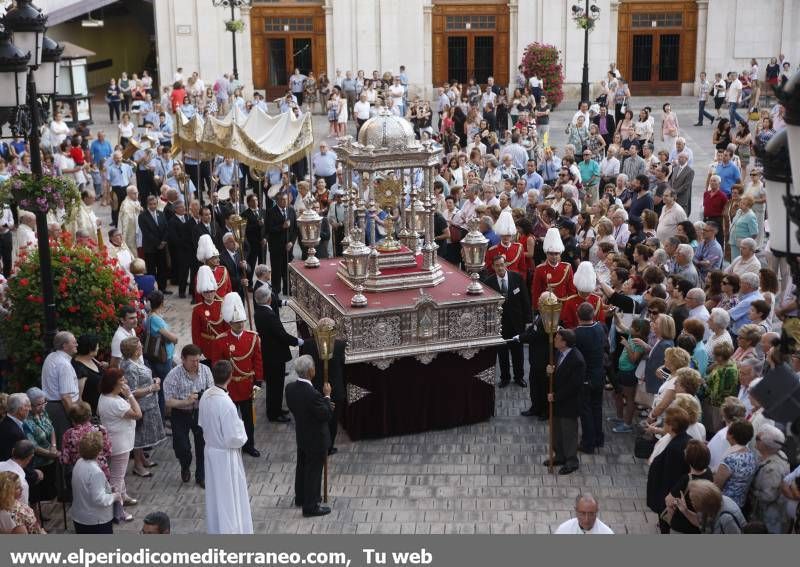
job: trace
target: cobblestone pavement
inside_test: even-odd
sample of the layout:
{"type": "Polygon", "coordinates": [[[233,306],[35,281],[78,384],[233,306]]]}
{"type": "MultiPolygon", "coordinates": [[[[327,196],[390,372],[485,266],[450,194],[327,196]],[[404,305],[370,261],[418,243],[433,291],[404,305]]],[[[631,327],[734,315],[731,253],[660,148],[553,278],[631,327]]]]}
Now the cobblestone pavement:
{"type": "MultiPolygon", "coordinates": [[[[336,443],[340,452],[330,459],[330,488],[332,515],[306,520],[292,504],[295,460],[294,426],[267,422],[263,396],[257,399],[256,445],[263,454],[259,460],[244,455],[255,533],[513,533],[550,533],[563,521],[571,517],[576,494],[590,489],[600,500],[600,518],[617,533],[657,533],[657,517],[646,508],[646,463],[632,457],[633,437],[613,434],[607,426],[605,447],[597,455],[581,455],[581,470],[569,476],[550,475],[541,463],[547,457],[547,423],[519,416],[529,405],[529,391],[513,385],[497,391],[496,416],[486,423],[399,437],[352,442],[341,429],[336,443]]],[[[154,510],[165,510],[172,519],[174,533],[205,533],[203,491],[193,483],[182,484],[170,437],[154,451],[153,457],[160,465],[152,470],[153,478],[126,477],[129,493],[140,500],[138,506],[127,509],[136,517],[132,523],[117,527],[117,532],[139,532],[143,515],[154,510]]],[[[693,98],[672,99],[697,165],[693,211],[699,212],[706,167],[710,160],[710,128],[692,128],[697,109],[693,98]]],[[[172,295],[167,304],[167,320],[184,345],[190,338],[190,303],[172,295]]],[[[574,111],[558,110],[550,121],[554,144],[563,143],[564,126],[574,111]]],[[[64,531],[60,506],[47,509],[48,527],[53,532],[64,531]]],[[[633,99],[634,109],[646,104],[659,109],[662,101],[651,99],[633,99]]],[[[315,130],[320,137],[328,132],[325,118],[315,116],[315,130]]],[[[286,307],[281,314],[289,331],[294,331],[294,314],[286,307]]],[[[611,399],[607,392],[606,415],[611,415],[611,399]]],[[[94,116],[104,116],[104,108],[98,107],[94,116]]],[[[94,126],[112,131],[107,123],[94,126]]],[[[107,220],[108,210],[98,212],[107,220]]],[[[295,378],[290,366],[289,381],[295,378]]]]}

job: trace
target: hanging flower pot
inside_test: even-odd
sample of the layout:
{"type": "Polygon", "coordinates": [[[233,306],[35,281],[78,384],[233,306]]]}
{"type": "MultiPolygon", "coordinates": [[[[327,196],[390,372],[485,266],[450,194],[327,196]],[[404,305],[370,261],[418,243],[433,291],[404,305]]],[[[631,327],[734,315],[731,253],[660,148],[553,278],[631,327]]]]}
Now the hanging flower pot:
{"type": "Polygon", "coordinates": [[[240,33],[244,30],[245,26],[244,21],[240,20],[229,20],[225,22],[226,31],[240,33]]]}
{"type": "Polygon", "coordinates": [[[46,213],[50,211],[64,210],[69,218],[80,202],[80,192],[73,181],[65,177],[56,177],[44,176],[38,179],[30,174],[22,173],[10,178],[0,185],[0,203],[9,204],[15,203],[21,208],[36,213],[46,213]]]}

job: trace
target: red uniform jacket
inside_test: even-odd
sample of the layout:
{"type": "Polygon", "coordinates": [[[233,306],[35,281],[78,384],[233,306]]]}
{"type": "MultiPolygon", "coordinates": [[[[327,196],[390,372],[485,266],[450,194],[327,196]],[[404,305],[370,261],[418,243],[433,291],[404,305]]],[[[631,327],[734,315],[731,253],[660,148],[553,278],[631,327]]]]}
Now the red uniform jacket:
{"type": "Polygon", "coordinates": [[[585,297],[577,293],[569,298],[563,303],[561,314],[561,321],[566,328],[575,329],[579,323],[577,312],[578,307],[585,302],[590,303],[594,308],[594,320],[601,323],[605,323],[605,313],[603,303],[601,297],[595,293],[590,293],[585,297]]]}
{"type": "Polygon", "coordinates": [[[516,272],[526,278],[527,276],[524,252],[524,248],[519,242],[512,242],[507,248],[500,243],[488,249],[485,255],[485,266],[491,273],[494,258],[499,255],[505,255],[506,259],[506,265],[507,269],[516,272]]]}
{"type": "MultiPolygon", "coordinates": [[[[217,283],[217,287],[216,298],[222,300],[226,295],[232,291],[232,287],[229,275],[226,267],[221,265],[214,267],[213,270],[214,276],[217,283]]],[[[203,301],[202,294],[195,291],[194,297],[196,302],[199,303],[203,301]]]]}
{"type": "Polygon", "coordinates": [[[210,305],[202,301],[193,307],[191,323],[192,342],[199,347],[207,359],[212,359],[212,343],[217,337],[229,329],[228,325],[221,317],[222,300],[215,298],[210,305]]]}
{"type": "Polygon", "coordinates": [[[538,310],[538,303],[540,295],[550,287],[555,295],[562,301],[577,292],[573,283],[573,272],[571,266],[565,262],[560,262],[554,268],[546,261],[536,267],[534,274],[532,285],[532,303],[534,310],[538,310]]]}
{"type": "Polygon", "coordinates": [[[238,339],[236,338],[229,329],[212,342],[212,363],[222,360],[229,360],[233,366],[233,377],[228,387],[228,391],[231,398],[234,402],[243,401],[252,398],[254,381],[263,382],[263,371],[260,338],[254,331],[244,330],[238,339]]]}

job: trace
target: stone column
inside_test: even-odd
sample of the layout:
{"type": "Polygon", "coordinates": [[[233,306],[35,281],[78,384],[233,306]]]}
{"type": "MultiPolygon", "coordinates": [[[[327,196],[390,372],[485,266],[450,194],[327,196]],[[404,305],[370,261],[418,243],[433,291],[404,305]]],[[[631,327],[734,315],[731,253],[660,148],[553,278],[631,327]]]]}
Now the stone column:
{"type": "Polygon", "coordinates": [[[432,68],[432,10],[433,8],[431,0],[423,0],[423,82],[421,86],[423,99],[432,100],[436,85],[433,85],[432,68]]]}
{"type": "MultiPolygon", "coordinates": [[[[696,0],[698,7],[697,34],[696,47],[695,73],[697,76],[701,72],[706,70],[707,28],[708,26],[708,6],[709,0],[696,0]]],[[[709,79],[713,82],[713,71],[709,79]]],[[[694,90],[692,86],[692,94],[698,94],[694,90]]]]}
{"type": "Polygon", "coordinates": [[[516,86],[517,67],[520,62],[520,56],[518,42],[519,35],[518,30],[519,23],[518,4],[518,0],[508,0],[509,18],[509,79],[508,92],[513,93],[516,86]]]}
{"type": "Polygon", "coordinates": [[[334,28],[333,21],[333,0],[325,0],[324,10],[325,16],[326,50],[327,75],[331,83],[335,77],[334,44],[334,37],[333,32],[334,28]]]}
{"type": "Polygon", "coordinates": [[[239,79],[243,86],[246,93],[253,93],[253,87],[252,49],[251,34],[251,28],[252,22],[250,16],[251,8],[247,6],[240,7],[240,19],[244,22],[245,27],[242,33],[237,33],[237,62],[239,73],[239,79]]]}
{"type": "Polygon", "coordinates": [[[619,19],[619,0],[611,0],[609,10],[609,46],[608,61],[615,61],[618,69],[620,63],[617,59],[618,47],[619,19]]]}

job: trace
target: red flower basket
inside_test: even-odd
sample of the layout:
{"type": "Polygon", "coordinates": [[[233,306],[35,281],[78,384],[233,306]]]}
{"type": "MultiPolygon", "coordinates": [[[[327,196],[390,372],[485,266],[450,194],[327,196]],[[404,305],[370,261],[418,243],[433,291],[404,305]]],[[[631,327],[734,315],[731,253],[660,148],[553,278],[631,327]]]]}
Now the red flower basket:
{"type": "Polygon", "coordinates": [[[560,51],[554,46],[535,42],[528,45],[524,51],[521,63],[524,75],[528,78],[535,75],[544,81],[544,91],[550,105],[554,108],[561,103],[564,97],[563,88],[564,78],[562,65],[560,61],[560,51]]]}

